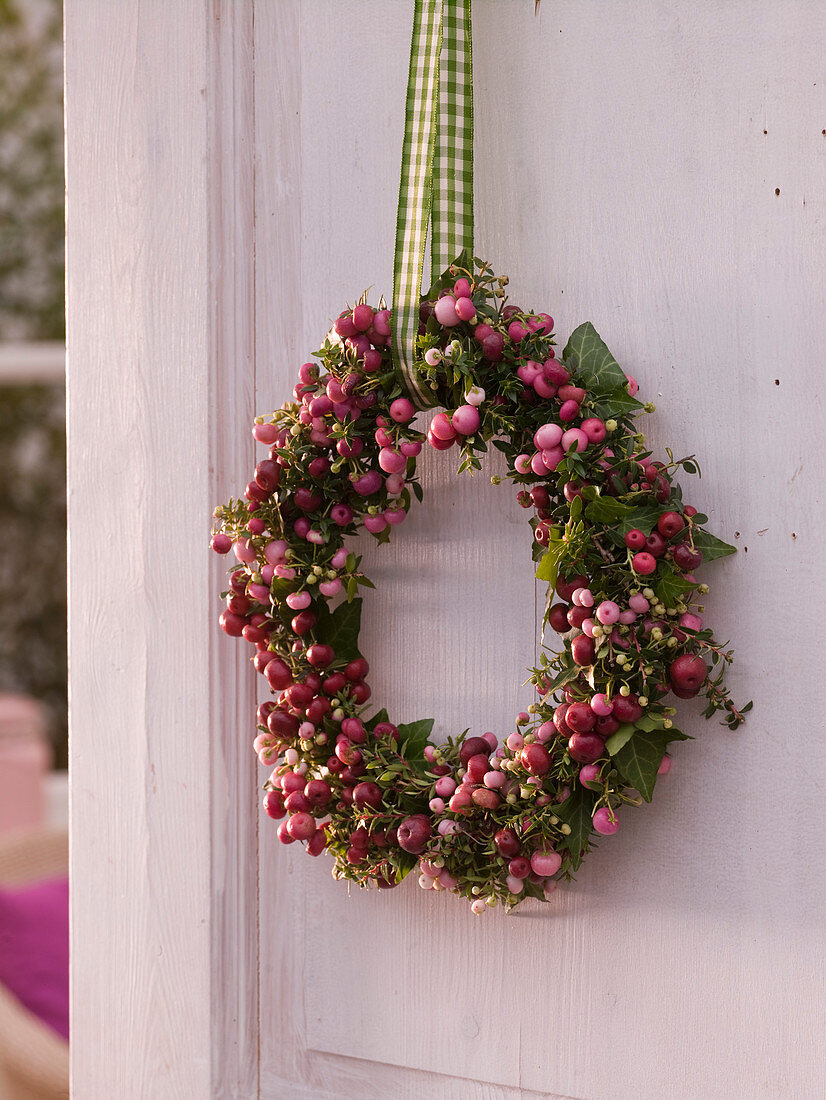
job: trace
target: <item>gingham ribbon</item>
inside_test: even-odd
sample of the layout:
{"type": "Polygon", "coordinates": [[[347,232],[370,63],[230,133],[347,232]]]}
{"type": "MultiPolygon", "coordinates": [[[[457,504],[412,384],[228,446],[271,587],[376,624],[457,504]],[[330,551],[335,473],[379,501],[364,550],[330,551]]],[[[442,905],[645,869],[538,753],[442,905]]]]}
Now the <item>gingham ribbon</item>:
{"type": "Polygon", "coordinates": [[[471,28],[471,0],[415,0],[406,106],[399,199],[396,230],[392,315],[394,360],[413,401],[419,408],[430,404],[429,396],[422,391],[415,364],[415,346],[428,222],[431,226],[431,277],[439,275],[465,248],[473,252],[473,124],[471,28]]]}

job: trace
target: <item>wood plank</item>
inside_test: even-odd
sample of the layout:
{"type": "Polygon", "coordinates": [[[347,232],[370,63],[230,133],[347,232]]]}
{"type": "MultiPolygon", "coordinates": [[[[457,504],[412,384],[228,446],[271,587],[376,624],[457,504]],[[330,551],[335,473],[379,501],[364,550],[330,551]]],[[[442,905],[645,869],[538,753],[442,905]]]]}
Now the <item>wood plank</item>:
{"type": "Polygon", "coordinates": [[[70,0],[66,9],[68,246],[71,767],[74,1092],[83,1096],[252,1096],[257,1090],[255,900],[255,797],[246,752],[240,757],[239,714],[249,715],[253,695],[242,658],[216,631],[214,598],[220,570],[206,549],[211,508],[250,464],[251,440],[224,425],[251,419],[252,374],[251,228],[251,6],[185,1],[177,5],[70,0]]]}
{"type": "MultiPolygon", "coordinates": [[[[817,633],[815,549],[823,540],[820,376],[826,325],[821,255],[825,31],[819,5],[647,3],[612,11],[607,34],[604,9],[564,0],[553,4],[476,5],[477,249],[511,277],[514,301],[550,309],[563,336],[589,317],[659,409],[649,424],[652,443],[700,454],[705,477],[686,488],[719,533],[741,545],[742,555],[709,568],[708,620],[738,647],[733,689],[756,700],[752,721],[737,735],[703,723],[690,703],[684,726],[698,741],[680,745],[654,806],[626,814],[616,840],[606,840],[555,905],[474,922],[454,899],[426,897],[409,883],[390,895],[352,893],[329,880],[322,862],[280,850],[262,828],[262,927],[274,930],[262,948],[262,1093],[279,1097],[289,1081],[308,1096],[377,1096],[392,1081],[417,1096],[476,1087],[587,1097],[810,1096],[819,1090],[822,1046],[811,1005],[823,1005],[821,912],[826,896],[820,840],[815,874],[808,840],[826,774],[801,729],[815,729],[826,701],[822,681],[812,682],[807,641],[817,633]],[[766,805],[766,746],[794,787],[770,778],[766,805]],[[781,648],[766,623],[790,623],[781,648]]],[[[349,0],[334,7],[306,1],[292,11],[287,44],[274,23],[256,23],[257,78],[263,87],[294,49],[300,84],[290,83],[291,137],[283,115],[259,107],[259,135],[274,127],[286,167],[301,233],[258,286],[263,300],[289,301],[309,350],[341,303],[371,284],[389,289],[407,29],[392,3],[374,3],[367,35],[361,6],[349,0]]],[[[409,718],[434,713],[446,726],[506,723],[515,700],[506,697],[525,627],[523,526],[490,488],[455,484],[438,458],[425,464],[426,503],[369,563],[380,587],[365,607],[365,649],[381,655],[371,676],[377,699],[409,718]],[[496,558],[514,561],[514,588],[499,587],[496,558]]],[[[293,364],[278,376],[284,395],[292,383],[293,364]]],[[[277,187],[259,176],[258,195],[277,187]]]]}

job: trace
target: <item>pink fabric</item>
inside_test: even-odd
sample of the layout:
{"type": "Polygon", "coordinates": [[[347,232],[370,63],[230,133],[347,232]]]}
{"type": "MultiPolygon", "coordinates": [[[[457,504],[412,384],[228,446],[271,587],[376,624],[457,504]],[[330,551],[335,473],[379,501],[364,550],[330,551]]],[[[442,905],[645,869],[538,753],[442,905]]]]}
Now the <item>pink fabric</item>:
{"type": "Polygon", "coordinates": [[[0,888],[0,982],[29,1010],[67,1040],[69,1036],[69,879],[64,877],[15,888],[0,888]]]}

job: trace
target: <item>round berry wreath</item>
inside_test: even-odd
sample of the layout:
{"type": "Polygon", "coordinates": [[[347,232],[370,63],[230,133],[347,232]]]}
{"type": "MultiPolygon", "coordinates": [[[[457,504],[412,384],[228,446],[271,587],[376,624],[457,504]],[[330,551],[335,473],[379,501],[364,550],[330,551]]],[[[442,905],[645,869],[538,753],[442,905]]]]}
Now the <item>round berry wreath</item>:
{"type": "Polygon", "coordinates": [[[271,449],[240,498],[216,509],[212,548],[235,556],[220,622],[224,632],[254,645],[253,664],[277,697],[259,705],[255,752],[269,769],[264,805],[284,844],[303,842],[309,854],[332,853],[334,877],[393,887],[418,863],[421,887],[461,894],[477,914],[501,901],[507,909],[526,897],[547,898],[560,878],[571,878],[598,836],[617,832],[624,807],[651,800],[657,776],[669,771],[668,743],[687,736],[674,726],[673,699],[705,694],[707,717],[719,709],[732,729],[743,719],[722,682],[731,655],[704,626],[694,599],[709,590],[693,576],[700,564],[734,551],[704,529],[708,518],[683,502],[675,472],[698,473],[695,457],[655,462],[633,420],[654,407],[637,401],[637,383],[624,374],[590,323],[576,329],[560,359],[555,356],[552,317],[506,305],[505,285],[485,264],[462,255],[421,301],[417,368],[437,412],[424,436],[391,361],[389,310],[361,303],[341,314],[313,362],[302,365],[292,401],[253,425],[254,438],[271,449]],[[394,725],[383,710],[368,717],[368,664],[359,651],[360,588],[372,586],[345,540],[363,528],[383,543],[422,494],[415,463],[425,441],[438,450],[460,450],[459,472],[477,469],[489,443],[503,452],[520,504],[531,511],[537,577],[550,585],[543,623],[565,638],[560,653],[543,652],[530,677],[538,700],[517,716],[513,730],[429,742],[433,720],[394,725]]]}

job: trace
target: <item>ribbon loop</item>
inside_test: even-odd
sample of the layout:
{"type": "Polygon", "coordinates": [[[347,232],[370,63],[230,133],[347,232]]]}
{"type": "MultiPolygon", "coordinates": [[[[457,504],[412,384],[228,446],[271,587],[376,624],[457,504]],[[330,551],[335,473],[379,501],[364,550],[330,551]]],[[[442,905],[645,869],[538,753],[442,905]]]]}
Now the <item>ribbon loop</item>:
{"type": "Polygon", "coordinates": [[[465,249],[473,250],[473,138],[471,0],[415,0],[408,80],[395,246],[392,315],[394,361],[414,404],[423,409],[430,403],[417,372],[415,349],[428,223],[431,229],[431,278],[439,274],[465,249]]]}

